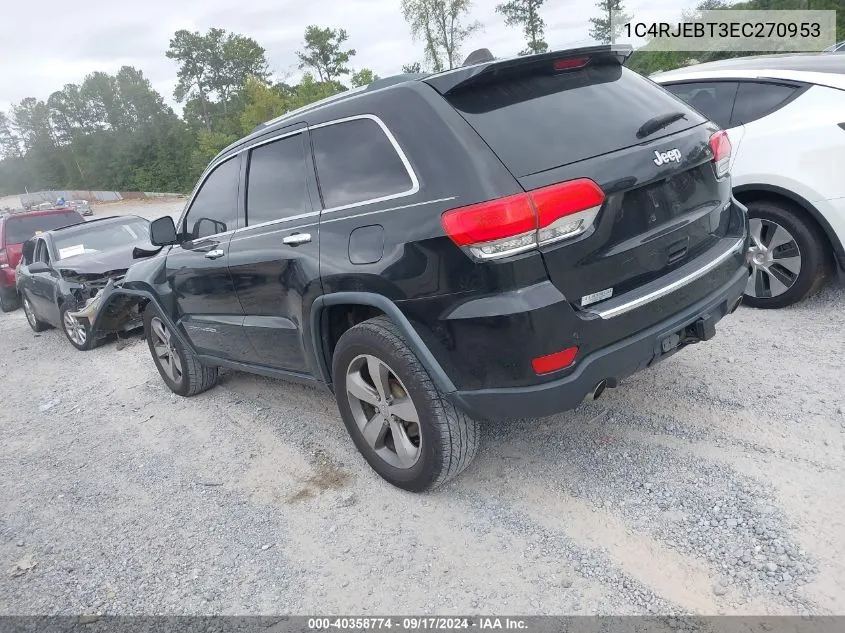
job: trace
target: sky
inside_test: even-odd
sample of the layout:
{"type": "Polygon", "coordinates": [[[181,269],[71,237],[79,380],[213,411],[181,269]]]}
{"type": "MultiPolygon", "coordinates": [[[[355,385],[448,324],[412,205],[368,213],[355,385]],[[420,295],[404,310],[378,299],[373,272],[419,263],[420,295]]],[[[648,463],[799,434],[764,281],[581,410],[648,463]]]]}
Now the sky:
{"type": "MultiPolygon", "coordinates": [[[[382,77],[400,72],[402,64],[423,60],[422,43],[413,41],[400,9],[400,0],[173,0],[146,0],[127,2],[108,0],[5,0],[0,33],[0,110],[8,111],[11,104],[29,96],[44,100],[67,83],[80,83],[86,74],[97,70],[113,73],[126,64],[140,69],[171,106],[176,106],[173,96],[177,66],[164,55],[172,35],[178,29],[205,31],[212,26],[252,37],[265,49],[274,78],[295,82],[300,75],[295,52],[302,47],[304,29],[311,24],[347,29],[349,37],[347,45],[357,51],[350,64],[354,71],[366,66],[382,77]]],[[[590,44],[587,20],[597,14],[593,0],[546,0],[540,12],[546,23],[546,39],[553,48],[590,44]]],[[[474,0],[469,19],[479,21],[484,27],[465,44],[462,55],[485,46],[497,57],[509,57],[524,48],[524,37],[520,28],[506,27],[494,7],[503,0],[474,0]]],[[[680,10],[696,4],[695,0],[628,0],[623,4],[638,18],[653,10],[680,10]]]]}

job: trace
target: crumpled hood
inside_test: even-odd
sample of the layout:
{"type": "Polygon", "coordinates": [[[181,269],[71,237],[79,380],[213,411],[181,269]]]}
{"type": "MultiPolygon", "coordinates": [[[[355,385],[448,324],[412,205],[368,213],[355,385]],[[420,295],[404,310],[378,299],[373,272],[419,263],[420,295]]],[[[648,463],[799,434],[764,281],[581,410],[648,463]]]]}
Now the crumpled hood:
{"type": "Polygon", "coordinates": [[[133,264],[140,260],[133,257],[133,252],[135,248],[146,250],[157,250],[157,247],[153,246],[146,241],[130,245],[123,245],[117,248],[95,253],[78,255],[59,260],[56,264],[56,268],[69,275],[98,275],[105,276],[122,275],[133,264]]]}

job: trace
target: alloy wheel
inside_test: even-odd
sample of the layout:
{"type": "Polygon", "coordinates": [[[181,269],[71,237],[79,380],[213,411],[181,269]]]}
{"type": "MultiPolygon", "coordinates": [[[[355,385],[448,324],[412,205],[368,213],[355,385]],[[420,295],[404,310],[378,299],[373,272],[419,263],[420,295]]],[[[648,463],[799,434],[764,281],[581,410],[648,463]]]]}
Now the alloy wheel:
{"type": "Polygon", "coordinates": [[[23,311],[26,316],[26,319],[33,328],[36,327],[35,314],[32,310],[32,306],[29,302],[29,298],[25,294],[23,297],[23,311]]]}
{"type": "Polygon", "coordinates": [[[744,294],[757,298],[771,298],[779,296],[788,291],[796,282],[801,270],[801,252],[795,239],[789,231],[779,224],[770,220],[758,218],[752,218],[748,220],[752,243],[749,249],[749,262],[753,268],[744,294]]]}
{"type": "Polygon", "coordinates": [[[383,461],[397,468],[406,469],[413,467],[421,456],[421,436],[418,412],[408,391],[396,374],[385,362],[372,355],[364,354],[353,359],[347,370],[346,389],[352,415],[365,441],[383,461]]]}
{"type": "Polygon", "coordinates": [[[72,316],[70,312],[66,310],[63,315],[63,323],[64,329],[68,337],[78,346],[84,346],[87,339],[87,334],[85,326],[78,320],[72,316]]]}
{"type": "Polygon", "coordinates": [[[28,297],[25,294],[23,297],[23,304],[24,312],[30,325],[33,329],[37,327],[37,322],[28,297]]]}
{"type": "Polygon", "coordinates": [[[150,323],[154,351],[157,361],[163,370],[171,380],[178,384],[181,381],[183,373],[181,361],[172,341],[171,335],[168,329],[161,319],[157,317],[153,317],[150,323]]]}

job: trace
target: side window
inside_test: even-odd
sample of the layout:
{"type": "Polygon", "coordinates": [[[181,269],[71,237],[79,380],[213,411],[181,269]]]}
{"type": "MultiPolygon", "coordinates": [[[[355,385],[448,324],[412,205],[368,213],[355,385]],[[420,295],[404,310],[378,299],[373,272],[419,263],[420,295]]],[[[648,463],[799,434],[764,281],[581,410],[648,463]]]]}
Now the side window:
{"type": "Polygon", "coordinates": [[[35,254],[35,260],[50,265],[50,258],[48,249],[46,244],[43,239],[39,239],[37,243],[35,254]]]}
{"type": "Polygon", "coordinates": [[[306,165],[302,135],[298,134],[254,148],[250,153],[247,183],[247,224],[252,225],[281,219],[301,214],[311,210],[307,192],[306,165]]]}
{"type": "Polygon", "coordinates": [[[370,119],[357,119],[313,128],[311,136],[321,194],[326,208],[335,208],[409,193],[413,188],[414,184],[396,149],[380,125],[370,119]]]}
{"type": "Polygon", "coordinates": [[[238,211],[238,187],[240,164],[238,158],[233,158],[219,165],[207,178],[196,195],[185,219],[184,230],[188,237],[193,240],[232,230],[237,227],[238,211]]]}
{"type": "Polygon", "coordinates": [[[797,87],[778,84],[758,82],[740,82],[732,117],[732,125],[747,124],[774,111],[796,91],[797,87]]]}
{"type": "Polygon", "coordinates": [[[719,81],[721,82],[708,82],[682,83],[663,86],[719,126],[726,129],[731,127],[731,115],[737,91],[737,82],[719,81]]]}

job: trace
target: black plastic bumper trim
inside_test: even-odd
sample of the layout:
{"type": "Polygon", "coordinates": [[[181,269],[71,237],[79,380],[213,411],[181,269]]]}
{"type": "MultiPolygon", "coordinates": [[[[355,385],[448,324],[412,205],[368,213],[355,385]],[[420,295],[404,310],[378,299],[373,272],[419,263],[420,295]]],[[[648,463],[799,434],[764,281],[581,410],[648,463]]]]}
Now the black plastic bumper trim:
{"type": "Polygon", "coordinates": [[[480,419],[511,419],[548,416],[577,407],[603,379],[610,385],[674,353],[678,347],[661,354],[661,344],[664,339],[684,330],[701,319],[706,319],[709,328],[731,311],[742,297],[750,271],[743,266],[733,276],[729,282],[695,304],[652,327],[591,354],[580,361],[575,371],[559,380],[528,387],[458,391],[449,396],[455,405],[473,417],[480,419]]]}

